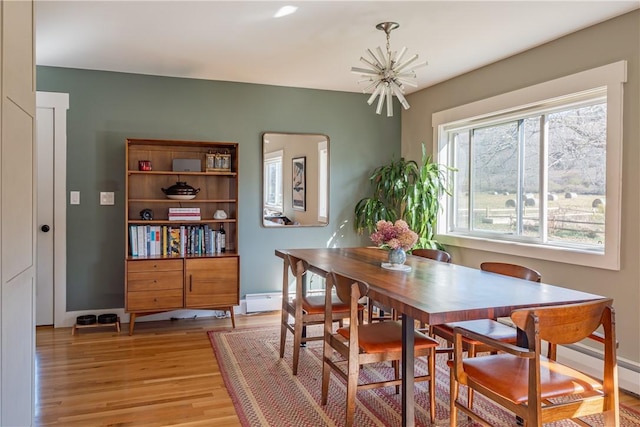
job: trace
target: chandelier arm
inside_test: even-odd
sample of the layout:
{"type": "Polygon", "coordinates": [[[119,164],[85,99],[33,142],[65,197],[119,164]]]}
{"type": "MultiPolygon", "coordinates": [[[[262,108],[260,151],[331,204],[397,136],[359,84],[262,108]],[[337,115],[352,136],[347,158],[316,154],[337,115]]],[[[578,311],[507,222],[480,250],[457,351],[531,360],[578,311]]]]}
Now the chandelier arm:
{"type": "Polygon", "coordinates": [[[382,85],[378,84],[370,97],[367,102],[370,105],[375,101],[376,97],[380,94],[382,89],[382,85]]]}
{"type": "Polygon", "coordinates": [[[408,71],[414,71],[419,68],[424,67],[428,65],[428,62],[426,61],[422,61],[424,62],[420,62],[412,66],[408,71]]]}
{"type": "Polygon", "coordinates": [[[398,86],[402,87],[402,85],[407,85],[413,87],[417,87],[417,83],[414,81],[404,79],[400,78],[395,79],[399,82],[398,86]]]}
{"type": "Polygon", "coordinates": [[[378,76],[380,74],[374,70],[370,70],[362,68],[356,67],[352,67],[351,70],[352,73],[354,73],[366,75],[378,76]]]}
{"type": "Polygon", "coordinates": [[[374,53],[371,49],[367,49],[367,52],[371,57],[377,65],[377,66],[381,68],[381,69],[384,68],[383,64],[380,60],[374,53]]]}
{"type": "Polygon", "coordinates": [[[384,53],[380,47],[377,47],[376,49],[377,55],[378,53],[380,60],[381,58],[380,64],[381,62],[382,66],[383,69],[387,67],[387,61],[385,57],[384,53]]]}
{"type": "Polygon", "coordinates": [[[407,52],[407,48],[405,47],[403,47],[400,52],[396,57],[395,59],[395,63],[398,64],[401,62],[402,58],[405,54],[407,52]]]}
{"type": "Polygon", "coordinates": [[[377,72],[382,72],[383,70],[383,68],[367,60],[366,58],[362,57],[361,56],[360,61],[368,65],[373,69],[379,71],[377,72]]]}
{"type": "Polygon", "coordinates": [[[371,82],[368,86],[363,89],[363,93],[367,93],[371,90],[376,88],[380,83],[381,82],[377,80],[373,80],[369,79],[370,80],[366,80],[371,82]]]}
{"type": "Polygon", "coordinates": [[[398,65],[395,69],[396,72],[400,72],[411,64],[418,59],[418,54],[415,54],[403,63],[398,65]]]}
{"type": "Polygon", "coordinates": [[[381,114],[382,108],[382,107],[384,104],[385,95],[386,93],[383,86],[382,85],[379,87],[383,89],[380,91],[380,95],[379,97],[377,106],[376,110],[376,114],[381,114]]]}
{"type": "Polygon", "coordinates": [[[387,99],[387,117],[392,117],[393,115],[393,108],[392,91],[391,87],[395,85],[392,84],[388,86],[387,86],[386,90],[387,94],[386,93],[387,99]]]}
{"type": "Polygon", "coordinates": [[[395,85],[391,85],[392,89],[396,97],[397,97],[404,109],[409,109],[409,105],[400,89],[395,85]]]}

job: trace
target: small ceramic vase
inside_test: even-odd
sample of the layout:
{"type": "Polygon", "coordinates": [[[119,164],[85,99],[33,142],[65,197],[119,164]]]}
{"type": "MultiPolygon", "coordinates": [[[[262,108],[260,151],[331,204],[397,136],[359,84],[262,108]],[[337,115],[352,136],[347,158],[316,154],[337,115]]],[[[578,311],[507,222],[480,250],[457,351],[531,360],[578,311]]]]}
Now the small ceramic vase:
{"type": "Polygon", "coordinates": [[[389,251],[388,258],[389,263],[393,265],[401,265],[405,263],[406,259],[406,253],[403,249],[399,248],[395,249],[392,249],[389,251]]]}

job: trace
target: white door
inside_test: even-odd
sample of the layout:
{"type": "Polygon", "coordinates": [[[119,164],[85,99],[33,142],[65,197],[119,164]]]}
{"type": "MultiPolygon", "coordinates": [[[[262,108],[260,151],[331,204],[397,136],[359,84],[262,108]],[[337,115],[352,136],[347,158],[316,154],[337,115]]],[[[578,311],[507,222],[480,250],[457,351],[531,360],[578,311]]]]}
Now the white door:
{"type": "Polygon", "coordinates": [[[69,106],[69,93],[36,92],[36,197],[37,203],[35,231],[37,260],[36,267],[36,325],[66,326],[66,240],[66,117],[69,106]]]}
{"type": "Polygon", "coordinates": [[[37,129],[36,133],[37,177],[37,195],[36,234],[37,238],[36,247],[37,259],[36,282],[36,326],[54,325],[54,236],[57,231],[53,228],[54,210],[54,184],[54,109],[38,107],[36,113],[37,129]]]}
{"type": "Polygon", "coordinates": [[[35,331],[35,242],[34,175],[35,155],[34,151],[35,131],[35,55],[33,39],[34,3],[29,1],[1,1],[0,2],[0,129],[0,348],[0,426],[28,426],[33,425],[35,379],[34,375],[35,331]]]}

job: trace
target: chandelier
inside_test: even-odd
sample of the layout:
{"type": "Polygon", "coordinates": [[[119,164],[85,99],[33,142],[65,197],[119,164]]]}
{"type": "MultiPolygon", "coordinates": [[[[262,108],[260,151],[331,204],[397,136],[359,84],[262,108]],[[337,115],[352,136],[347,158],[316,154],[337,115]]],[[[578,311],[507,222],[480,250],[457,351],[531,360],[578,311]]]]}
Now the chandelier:
{"type": "Polygon", "coordinates": [[[428,65],[426,61],[411,66],[418,58],[418,54],[414,55],[403,62],[403,58],[407,50],[404,46],[399,53],[390,51],[390,32],[400,26],[397,22],[385,22],[375,25],[377,29],[386,32],[386,54],[379,46],[374,53],[371,49],[367,49],[368,58],[363,57],[359,60],[369,68],[352,67],[350,71],[365,77],[357,83],[370,83],[363,89],[363,93],[372,93],[367,102],[371,106],[378,97],[376,113],[380,115],[386,99],[387,117],[393,117],[393,103],[392,96],[396,96],[405,110],[410,107],[404,95],[404,85],[417,87],[415,70],[420,67],[428,65]]]}

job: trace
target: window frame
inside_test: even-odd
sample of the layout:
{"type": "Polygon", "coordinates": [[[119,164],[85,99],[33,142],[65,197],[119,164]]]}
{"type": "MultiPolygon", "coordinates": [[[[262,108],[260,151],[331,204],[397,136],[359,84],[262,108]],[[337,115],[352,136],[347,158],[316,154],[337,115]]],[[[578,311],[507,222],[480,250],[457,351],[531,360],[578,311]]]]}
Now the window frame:
{"type": "Polygon", "coordinates": [[[451,146],[444,129],[475,121],[488,120],[498,115],[517,115],[519,111],[541,108],[552,103],[559,104],[566,98],[568,105],[578,99],[592,97],[595,91],[606,88],[607,104],[606,209],[605,214],[605,244],[604,253],[583,248],[518,240],[497,239],[490,236],[479,236],[451,230],[450,223],[452,205],[451,198],[443,199],[443,207],[438,219],[436,238],[443,244],[567,263],[616,270],[620,269],[621,206],[622,174],[623,85],[626,81],[626,60],[613,63],[482,100],[434,113],[432,119],[434,138],[433,152],[437,163],[449,164],[451,146]]]}
{"type": "Polygon", "coordinates": [[[276,182],[276,187],[279,187],[279,195],[276,195],[275,199],[280,199],[280,203],[268,203],[269,197],[270,185],[264,185],[264,192],[263,196],[264,204],[263,208],[264,208],[281,213],[284,212],[284,197],[283,166],[284,150],[278,150],[270,153],[265,153],[264,157],[263,172],[263,179],[265,183],[270,183],[269,170],[270,170],[269,166],[273,164],[280,165],[279,169],[279,173],[276,173],[276,182]]]}

